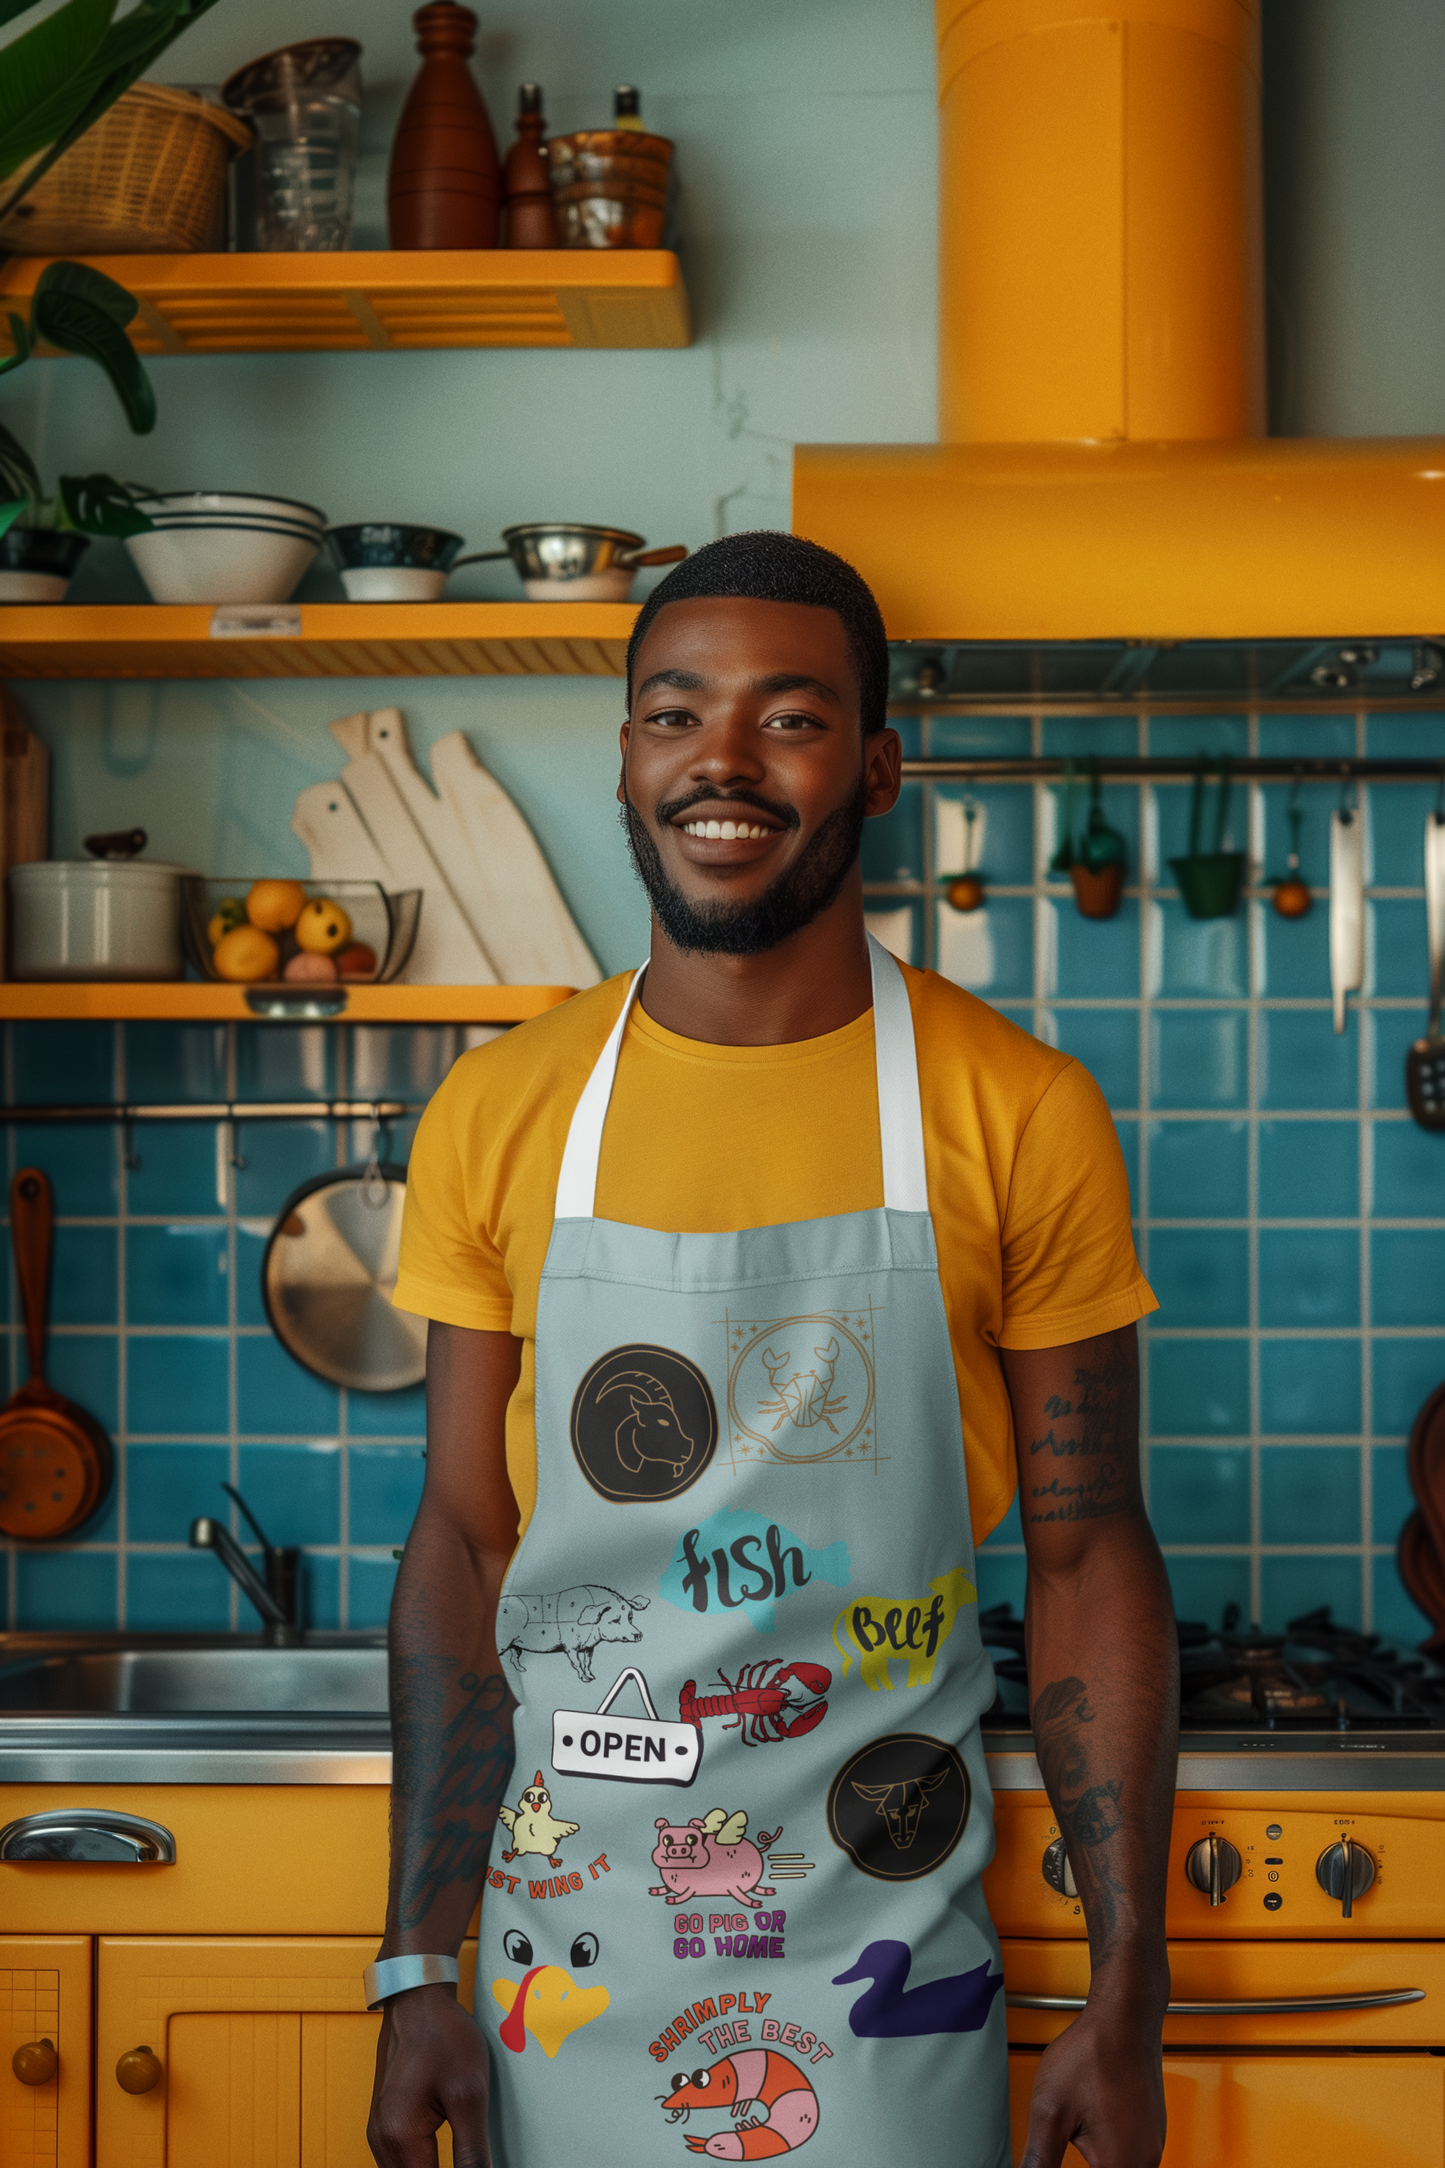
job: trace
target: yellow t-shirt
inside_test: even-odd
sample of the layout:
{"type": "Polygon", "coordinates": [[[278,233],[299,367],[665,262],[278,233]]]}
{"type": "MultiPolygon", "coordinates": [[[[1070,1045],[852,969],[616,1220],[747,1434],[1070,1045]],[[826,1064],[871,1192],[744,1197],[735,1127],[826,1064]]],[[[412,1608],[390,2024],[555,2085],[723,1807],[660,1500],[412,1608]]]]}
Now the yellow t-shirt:
{"type": "MultiPolygon", "coordinates": [[[[904,967],[918,1050],[929,1194],[959,1390],[974,1541],[979,1542],[1006,1512],[1016,1487],[1011,1414],[996,1349],[1058,1346],[1125,1326],[1157,1307],[1133,1252],[1127,1179],[1114,1126],[1095,1082],[1075,1060],[1043,1044],[946,979],[904,967]]],[[[726,1232],[880,1208],[883,1196],[872,1013],[812,1041],[744,1047],[687,1040],[661,1027],[634,1005],[622,1047],[603,1140],[595,1201],[598,1217],[670,1232],[726,1232]]],[[[524,1343],[520,1380],[507,1412],[507,1462],[525,1528],[536,1498],[534,1366],[538,1287],[553,1222],[556,1185],[571,1114],[626,997],[624,974],[459,1059],[425,1111],[411,1155],[396,1305],[447,1324],[515,1333],[524,1343]]]]}

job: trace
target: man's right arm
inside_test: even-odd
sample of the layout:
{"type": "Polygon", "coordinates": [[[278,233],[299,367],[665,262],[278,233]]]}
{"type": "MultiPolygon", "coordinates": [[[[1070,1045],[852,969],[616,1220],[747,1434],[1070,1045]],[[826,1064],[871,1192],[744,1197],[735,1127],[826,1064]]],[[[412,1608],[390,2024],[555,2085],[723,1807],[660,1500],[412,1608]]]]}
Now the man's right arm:
{"type": "MultiPolygon", "coordinates": [[[[391,1613],[390,1647],[393,1766],[389,1911],[380,1956],[456,1953],[477,1904],[494,1826],[513,1763],[512,1700],[495,1643],[498,1593],[517,1538],[518,1512],[505,1467],[505,1414],[519,1372],[520,1344],[510,1333],[473,1330],[431,1322],[427,1356],[427,1465],[422,1500],[403,1556],[391,1613]]],[[[456,2168],[488,2168],[487,2115],[489,2064],[484,2036],[447,1986],[410,1989],[385,2004],[368,2138],[381,2168],[436,2168],[436,2129],[451,2124],[456,2168]]]]}

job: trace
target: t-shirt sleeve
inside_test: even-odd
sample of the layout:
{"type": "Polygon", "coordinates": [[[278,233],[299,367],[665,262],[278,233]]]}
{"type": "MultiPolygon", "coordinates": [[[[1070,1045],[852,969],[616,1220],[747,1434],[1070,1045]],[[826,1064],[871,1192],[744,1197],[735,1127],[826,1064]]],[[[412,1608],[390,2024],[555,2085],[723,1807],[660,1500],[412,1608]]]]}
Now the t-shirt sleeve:
{"type": "Polygon", "coordinates": [[[1128,1180],[1117,1132],[1097,1083],[1081,1065],[1072,1060],[1061,1070],[1037,1104],[1020,1138],[1011,1177],[1003,1227],[1003,1325],[998,1339],[1004,1348],[1031,1349],[1065,1345],[1129,1325],[1159,1306],[1139,1267],[1133,1244],[1128,1180]]]}
{"type": "Polygon", "coordinates": [[[439,1322],[480,1330],[512,1330],[513,1302],[502,1256],[471,1205],[459,1132],[463,1114],[461,1096],[449,1080],[432,1099],[419,1124],[409,1163],[398,1278],[392,1300],[395,1307],[439,1322]]]}

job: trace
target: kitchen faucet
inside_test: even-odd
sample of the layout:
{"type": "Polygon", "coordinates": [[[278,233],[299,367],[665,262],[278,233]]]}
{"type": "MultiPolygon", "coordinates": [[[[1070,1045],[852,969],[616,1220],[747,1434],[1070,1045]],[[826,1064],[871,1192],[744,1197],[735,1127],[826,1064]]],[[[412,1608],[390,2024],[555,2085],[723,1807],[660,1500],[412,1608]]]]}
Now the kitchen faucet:
{"type": "Polygon", "coordinates": [[[227,1482],[221,1486],[234,1501],[262,1547],[265,1579],[260,1577],[225,1525],[208,1516],[197,1517],[191,1524],[189,1540],[192,1547],[210,1549],[265,1621],[265,1638],[272,1647],[293,1647],[299,1639],[297,1616],[299,1550],[294,1547],[272,1547],[238,1490],[227,1482]]]}

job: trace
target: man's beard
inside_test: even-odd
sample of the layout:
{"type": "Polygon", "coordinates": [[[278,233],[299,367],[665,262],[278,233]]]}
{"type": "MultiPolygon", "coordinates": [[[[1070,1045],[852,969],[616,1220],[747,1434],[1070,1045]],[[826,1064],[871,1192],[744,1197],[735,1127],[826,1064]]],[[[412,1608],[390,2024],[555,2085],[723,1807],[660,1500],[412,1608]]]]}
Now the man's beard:
{"type": "MultiPolygon", "coordinates": [[[[756,900],[734,903],[720,898],[694,906],[668,876],[646,821],[625,795],[620,811],[635,872],[646,891],[655,917],[669,941],[684,953],[744,956],[766,952],[807,927],[834,902],[858,857],[869,785],[864,774],[852,798],[826,818],[795,863],[780,874],[756,900]]],[[[665,826],[691,802],[750,804],[796,828],[797,813],[737,792],[724,799],[712,792],[695,794],[689,801],[658,807],[656,817],[665,826]]]]}

